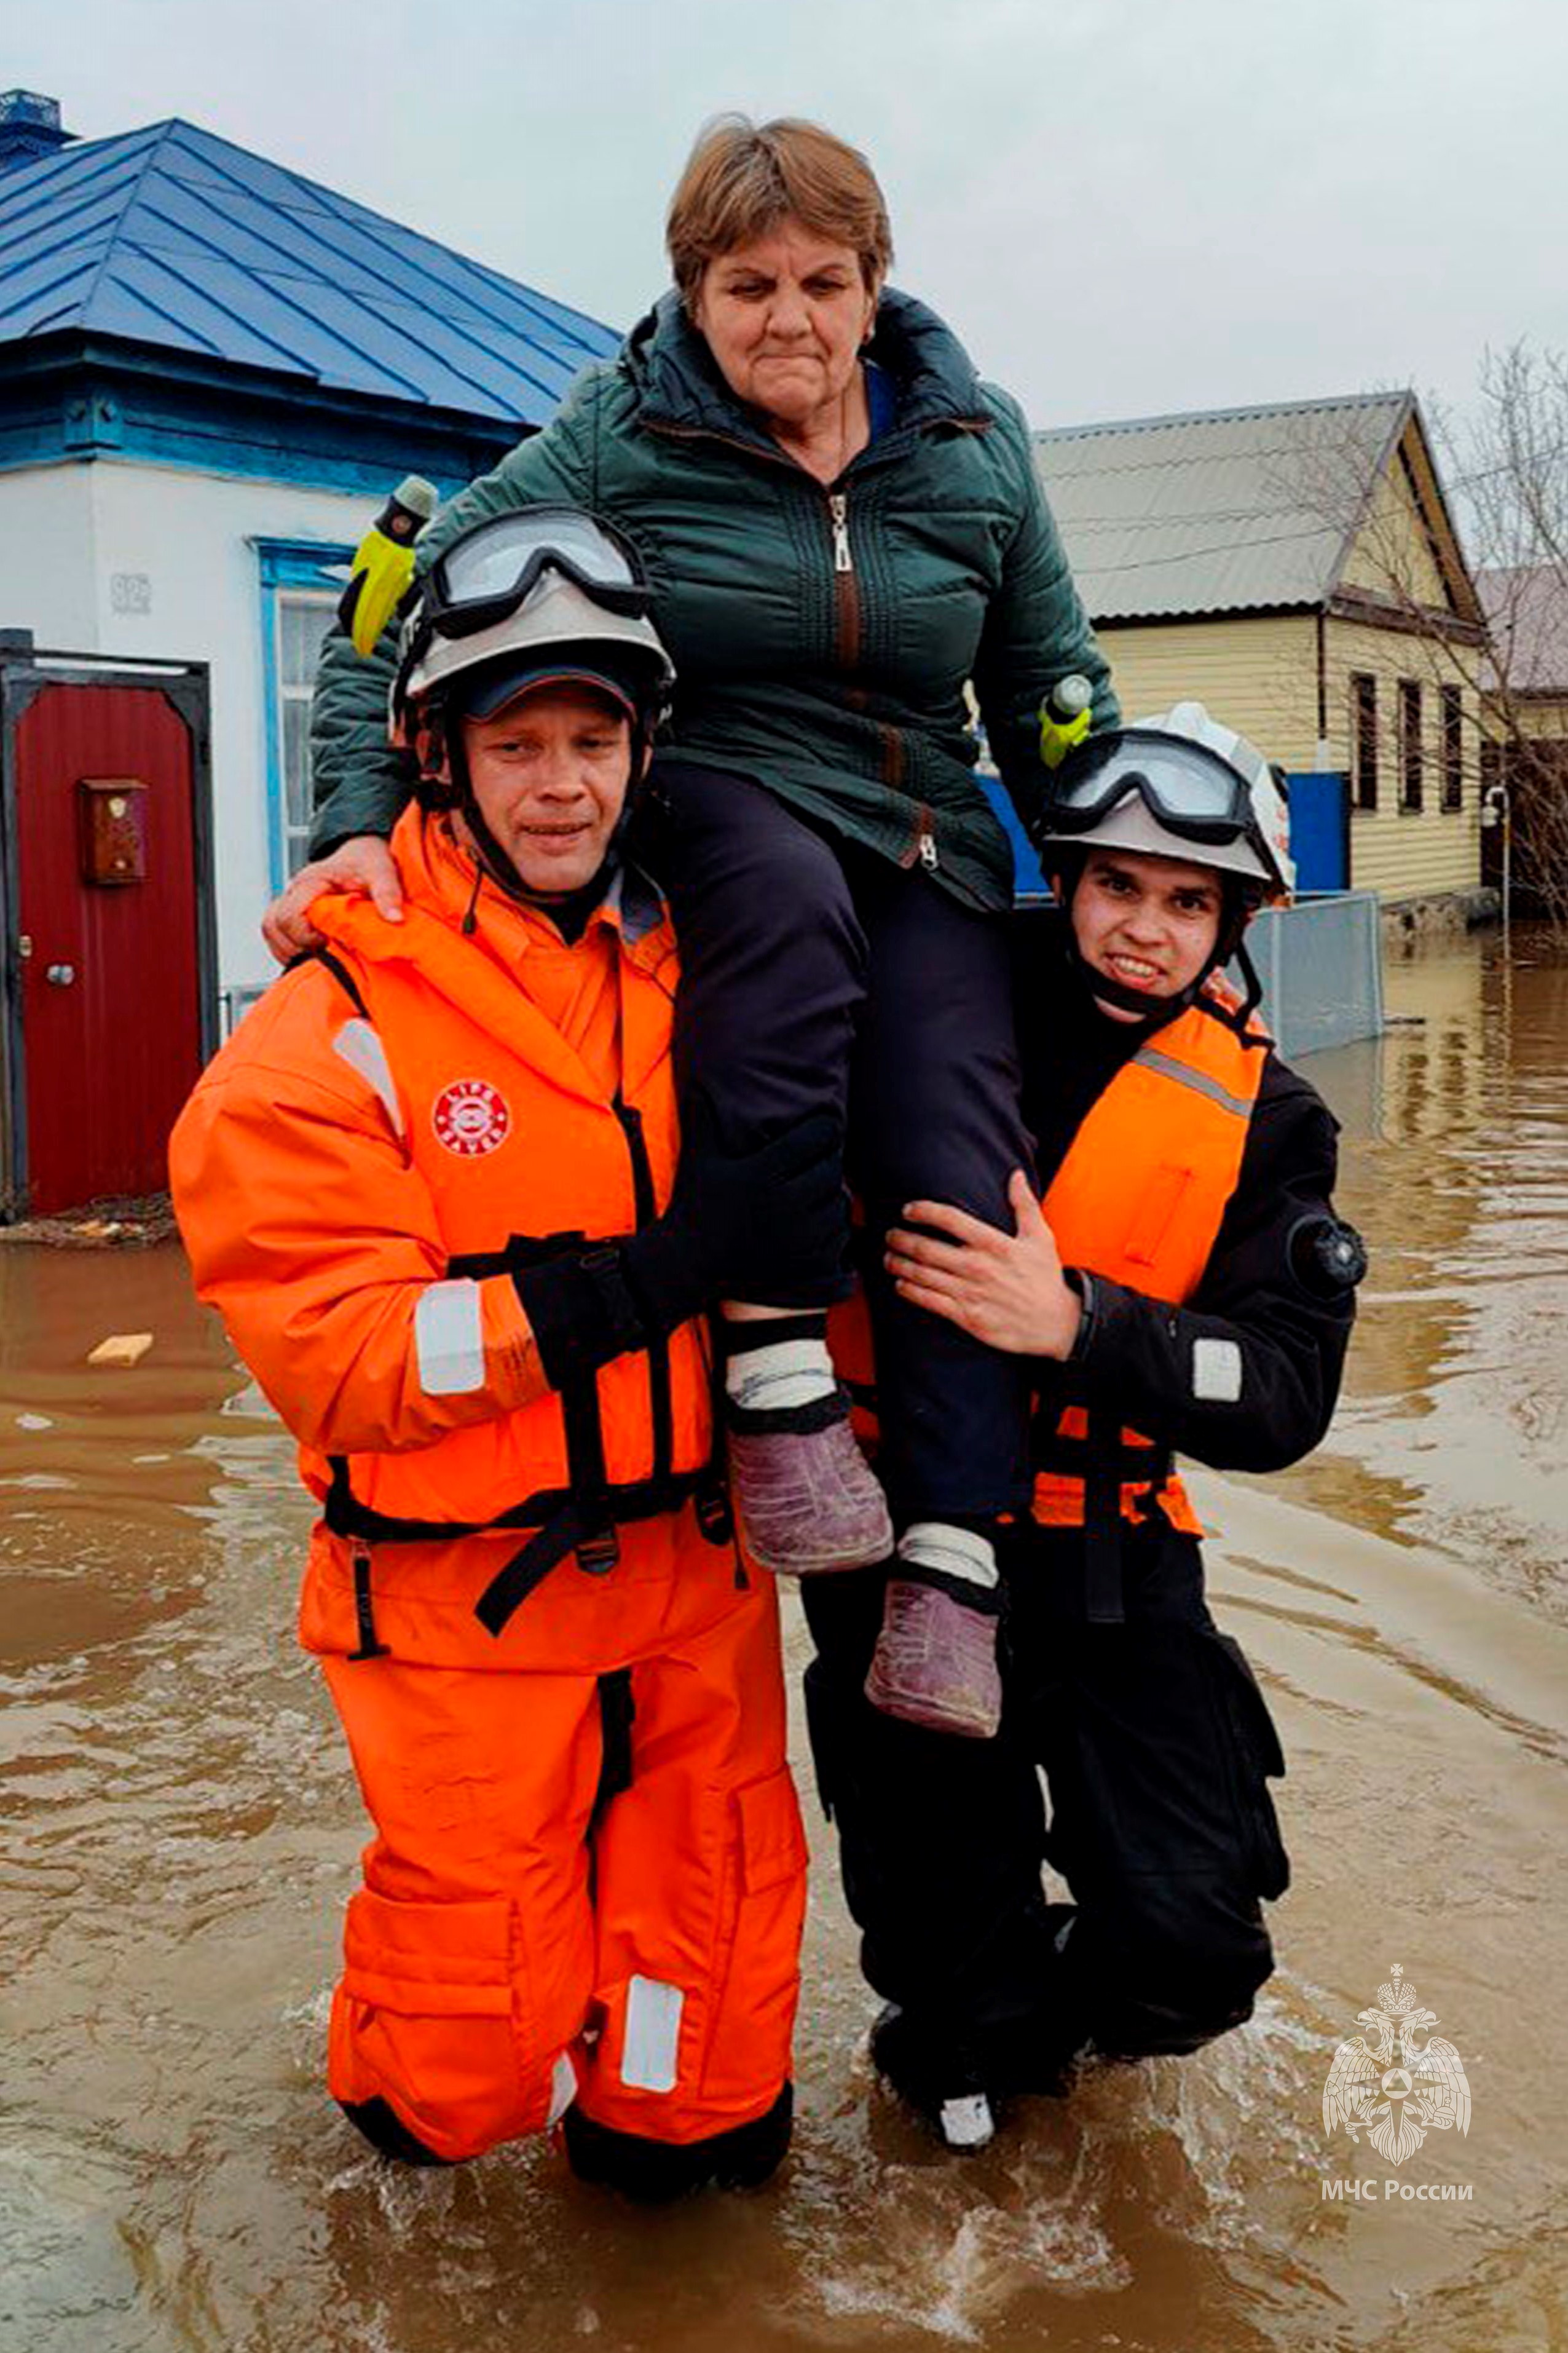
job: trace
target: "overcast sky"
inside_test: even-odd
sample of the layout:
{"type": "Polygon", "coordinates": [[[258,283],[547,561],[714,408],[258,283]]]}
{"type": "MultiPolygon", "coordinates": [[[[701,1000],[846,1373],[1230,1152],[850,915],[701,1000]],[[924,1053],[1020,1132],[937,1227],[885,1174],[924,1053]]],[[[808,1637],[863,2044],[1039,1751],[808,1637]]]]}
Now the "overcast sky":
{"type": "Polygon", "coordinates": [[[100,137],[178,114],[331,185],[616,326],[626,326],[667,281],[660,230],[668,195],[699,122],[721,109],[811,114],[865,148],[887,189],[898,249],[895,279],[942,311],[985,373],[1010,385],[1042,426],[1406,385],[1463,407],[1486,345],[1568,346],[1568,10],[1560,0],[53,0],[0,13],[0,82],[55,95],[79,135],[100,137]]]}

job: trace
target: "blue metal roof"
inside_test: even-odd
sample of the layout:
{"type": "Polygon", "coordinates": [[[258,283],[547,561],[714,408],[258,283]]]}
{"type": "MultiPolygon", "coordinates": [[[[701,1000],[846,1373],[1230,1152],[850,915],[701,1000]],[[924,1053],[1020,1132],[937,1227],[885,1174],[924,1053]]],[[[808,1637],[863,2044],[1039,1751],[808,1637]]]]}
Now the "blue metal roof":
{"type": "Polygon", "coordinates": [[[0,175],[0,345],[68,331],[187,354],[191,360],[280,373],[326,389],[511,423],[544,423],[582,366],[617,349],[613,330],[279,165],[178,119],[103,140],[76,143],[0,175]]]}

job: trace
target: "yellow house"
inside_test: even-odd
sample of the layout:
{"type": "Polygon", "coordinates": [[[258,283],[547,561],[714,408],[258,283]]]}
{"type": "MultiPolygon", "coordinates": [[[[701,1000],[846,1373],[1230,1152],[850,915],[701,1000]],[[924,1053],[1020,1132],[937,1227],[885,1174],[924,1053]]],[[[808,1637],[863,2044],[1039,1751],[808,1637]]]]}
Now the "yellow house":
{"type": "Polygon", "coordinates": [[[1413,394],[1397,393],[1051,430],[1036,435],[1038,465],[1082,593],[1130,718],[1196,696],[1293,775],[1292,819],[1303,888],[1375,889],[1387,905],[1438,902],[1467,907],[1479,889],[1479,722],[1486,643],[1484,621],[1413,394]]]}

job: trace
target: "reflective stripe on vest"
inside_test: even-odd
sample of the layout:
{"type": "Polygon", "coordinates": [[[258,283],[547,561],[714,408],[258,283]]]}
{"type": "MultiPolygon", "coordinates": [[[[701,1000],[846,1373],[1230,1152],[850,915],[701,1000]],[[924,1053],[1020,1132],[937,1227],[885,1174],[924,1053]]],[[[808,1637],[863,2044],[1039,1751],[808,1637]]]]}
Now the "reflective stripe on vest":
{"type": "MultiPolygon", "coordinates": [[[[1180,1305],[1191,1297],[1202,1277],[1237,1182],[1267,1057],[1265,1034],[1254,1027],[1249,1043],[1200,1000],[1123,1063],[1088,1113],[1045,1198],[1044,1207],[1064,1264],[1081,1267],[1152,1297],[1180,1305]]],[[[1165,1451],[1131,1429],[1095,1429],[1083,1403],[1068,1403],[1047,1429],[1036,1425],[1034,1516],[1047,1525],[1082,1526],[1088,1482],[1113,1465],[1121,1519],[1137,1522],[1156,1512],[1181,1531],[1200,1535],[1202,1529],[1165,1451]]],[[[1235,1005],[1229,991],[1212,990],[1218,1006],[1235,1005]]]]}

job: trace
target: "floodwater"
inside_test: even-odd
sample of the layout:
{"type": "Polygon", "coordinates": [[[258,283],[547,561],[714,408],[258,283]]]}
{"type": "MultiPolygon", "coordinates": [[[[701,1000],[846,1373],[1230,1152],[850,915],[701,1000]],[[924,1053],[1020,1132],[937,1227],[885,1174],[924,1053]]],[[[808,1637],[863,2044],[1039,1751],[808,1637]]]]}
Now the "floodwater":
{"type": "Polygon", "coordinates": [[[323,1694],[290,1637],[302,1509],[284,1440],[184,1286],[179,1253],[0,1248],[0,2348],[15,2353],[523,2353],[975,2347],[1233,2353],[1335,2347],[1453,2353],[1568,2347],[1568,2085],[1561,1968],[1568,1916],[1559,1861],[1568,1758],[1568,958],[1527,937],[1506,963],[1495,939],[1424,951],[1390,971],[1391,1032],[1310,1066],[1345,1123],[1342,1201],[1374,1251],[1342,1412],[1317,1460],[1274,1482],[1199,1478],[1217,1611],[1258,1662],[1292,1760],[1280,1803],[1298,1882],[1274,1915],[1281,1967],[1251,2026],[1195,2059],[1102,2073],[1065,2102],[1036,2102],[978,2158],[936,2152],[872,2084],[862,2049],[871,2006],[820,1835],[802,2031],[796,2154],[770,2190],[644,2215],[576,2186],[549,2148],[506,2153],[450,2174],[397,2174],[364,2154],[316,2082],[339,1925],[364,1827],[323,1694]],[[1325,2071],[1396,1962],[1461,2055],[1474,2098],[1469,2136],[1436,2132],[1398,2168],[1321,2125],[1325,2071]],[[135,1369],[87,1369],[86,1350],[110,1330],[155,1334],[135,1369]],[[1447,2200],[1387,2196],[1388,2183],[1467,2191],[1447,2200]],[[1323,2193],[1362,2179],[1371,2200],[1323,2193]]]}

